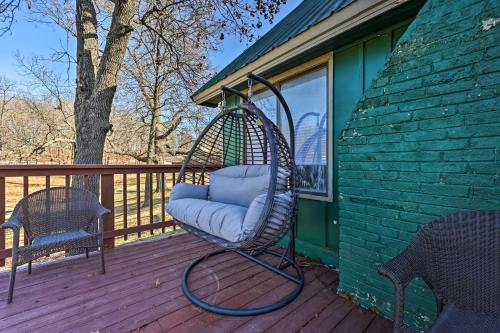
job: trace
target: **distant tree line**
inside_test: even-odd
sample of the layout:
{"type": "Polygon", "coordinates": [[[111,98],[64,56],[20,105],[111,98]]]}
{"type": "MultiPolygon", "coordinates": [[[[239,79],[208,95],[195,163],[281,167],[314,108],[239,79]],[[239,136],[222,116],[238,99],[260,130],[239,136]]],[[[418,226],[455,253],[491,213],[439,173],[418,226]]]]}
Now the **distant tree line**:
{"type": "MultiPolygon", "coordinates": [[[[16,82],[0,75],[0,163],[43,163],[70,164],[74,163],[75,145],[75,131],[73,102],[70,90],[59,77],[35,60],[29,60],[33,61],[24,68],[26,76],[31,81],[23,82],[16,82]]],[[[160,119],[156,121],[156,134],[154,155],[149,155],[151,144],[151,126],[153,115],[123,92],[117,96],[117,102],[112,111],[110,117],[113,127],[108,136],[105,145],[104,164],[127,164],[142,163],[161,164],[181,161],[199,132],[213,114],[214,110],[197,106],[189,102],[188,98],[163,102],[160,119]]]]}

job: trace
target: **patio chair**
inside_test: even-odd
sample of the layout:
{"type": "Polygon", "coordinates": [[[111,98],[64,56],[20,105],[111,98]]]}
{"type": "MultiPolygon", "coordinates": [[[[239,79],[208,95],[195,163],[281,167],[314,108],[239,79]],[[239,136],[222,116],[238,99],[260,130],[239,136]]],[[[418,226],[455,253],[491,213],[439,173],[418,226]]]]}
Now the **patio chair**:
{"type": "Polygon", "coordinates": [[[82,189],[62,187],[55,187],[35,192],[23,198],[16,206],[11,216],[6,223],[0,225],[4,229],[11,229],[13,233],[12,266],[7,303],[12,302],[16,271],[18,266],[28,263],[28,274],[31,274],[31,264],[33,260],[57,252],[75,249],[85,249],[87,258],[90,249],[100,247],[101,263],[101,273],[105,274],[104,254],[103,250],[102,217],[111,211],[101,206],[95,195],[91,192],[82,189]],[[28,245],[19,247],[19,241],[22,226],[28,239],[28,245]]]}
{"type": "Polygon", "coordinates": [[[500,332],[500,211],[458,212],[435,220],[423,227],[417,234],[415,238],[403,252],[380,267],[379,272],[390,279],[394,283],[396,290],[394,310],[394,332],[413,332],[410,328],[403,323],[404,309],[404,288],[415,277],[421,277],[432,290],[436,298],[438,317],[428,332],[470,333],[475,332],[487,333],[500,332]]]}
{"type": "MultiPolygon", "coordinates": [[[[224,315],[245,316],[263,314],[280,308],[288,304],[300,294],[304,284],[303,272],[294,259],[293,244],[294,235],[293,228],[297,197],[295,188],[296,180],[296,170],[293,155],[293,139],[289,146],[283,134],[256,106],[249,102],[246,96],[241,95],[247,102],[232,108],[222,107],[221,111],[203,131],[185,160],[167,206],[167,211],[182,228],[208,241],[218,244],[222,248],[197,259],[186,269],[182,285],[184,293],[190,301],[205,310],[224,315]],[[233,252],[264,267],[296,284],[296,288],[286,296],[272,304],[250,309],[234,309],[221,307],[204,301],[192,293],[189,288],[189,275],[195,267],[208,258],[225,253],[233,252]],[[291,229],[288,247],[282,254],[270,249],[291,229]],[[279,262],[272,264],[259,257],[264,254],[277,257],[279,262]],[[288,266],[294,270],[293,274],[285,270],[288,266]]],[[[283,98],[276,88],[262,78],[249,74],[252,78],[266,85],[276,93],[291,121],[291,116],[283,98]]],[[[294,139],[293,130],[293,122],[290,127],[290,137],[294,139]]],[[[239,94],[224,87],[223,90],[239,94]]]]}

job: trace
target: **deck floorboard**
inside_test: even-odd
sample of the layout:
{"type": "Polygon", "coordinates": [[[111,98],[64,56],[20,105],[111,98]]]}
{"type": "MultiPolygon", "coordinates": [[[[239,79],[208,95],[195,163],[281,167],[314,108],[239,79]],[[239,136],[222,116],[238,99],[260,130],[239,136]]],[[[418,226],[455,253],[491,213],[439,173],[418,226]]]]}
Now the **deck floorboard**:
{"type": "MultiPolygon", "coordinates": [[[[35,264],[31,276],[24,267],[18,270],[13,304],[7,305],[5,301],[10,271],[0,271],[0,332],[86,332],[136,332],[149,333],[172,332],[354,332],[382,333],[391,331],[391,322],[359,307],[344,299],[337,296],[335,292],[338,285],[338,274],[334,271],[302,259],[305,266],[306,285],[300,296],[288,306],[269,314],[253,317],[233,317],[217,315],[203,311],[191,304],[182,293],[181,280],[184,270],[193,259],[212,250],[215,246],[185,233],[173,237],[139,242],[106,251],[107,274],[99,275],[99,256],[95,254],[88,259],[83,256],[60,259],[41,264],[35,264]]],[[[273,302],[294,289],[294,284],[235,254],[230,253],[208,259],[201,269],[194,270],[189,283],[195,294],[207,301],[228,307],[239,308],[259,307],[273,302]]]]}

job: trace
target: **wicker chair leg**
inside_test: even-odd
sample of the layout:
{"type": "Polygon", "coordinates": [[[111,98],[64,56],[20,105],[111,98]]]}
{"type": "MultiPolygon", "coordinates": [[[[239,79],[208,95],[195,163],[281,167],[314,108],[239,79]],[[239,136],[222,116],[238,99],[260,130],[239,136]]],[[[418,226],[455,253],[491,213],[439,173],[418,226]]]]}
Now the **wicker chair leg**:
{"type": "Polygon", "coordinates": [[[28,274],[31,274],[32,268],[32,261],[29,261],[28,266],[28,274]]]}
{"type": "Polygon", "coordinates": [[[7,302],[8,304],[12,303],[14,287],[16,274],[17,266],[13,266],[12,268],[9,285],[8,297],[7,302]]]}
{"type": "Polygon", "coordinates": [[[86,253],[86,257],[88,260],[89,256],[89,248],[85,248],[86,253]]]}
{"type": "Polygon", "coordinates": [[[101,261],[101,273],[104,274],[105,274],[105,267],[104,250],[104,246],[101,245],[100,249],[101,261]]]}

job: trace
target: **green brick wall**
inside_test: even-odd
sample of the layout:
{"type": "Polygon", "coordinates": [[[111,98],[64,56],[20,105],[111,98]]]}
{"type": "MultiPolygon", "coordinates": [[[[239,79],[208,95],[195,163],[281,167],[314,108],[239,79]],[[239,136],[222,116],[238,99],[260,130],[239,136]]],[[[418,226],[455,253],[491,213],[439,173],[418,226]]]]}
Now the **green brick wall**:
{"type": "MultiPolygon", "coordinates": [[[[435,217],[459,210],[500,209],[500,21],[493,27],[485,23],[500,19],[500,2],[493,0],[429,0],[400,40],[383,69],[365,92],[337,144],[339,163],[340,269],[341,273],[339,290],[355,297],[360,304],[368,308],[375,308],[388,317],[392,317],[393,286],[388,280],[378,275],[377,270],[380,265],[402,251],[420,227],[435,217]]],[[[406,321],[418,329],[424,328],[434,320],[435,306],[433,298],[423,282],[417,280],[408,286],[406,321]]]]}

